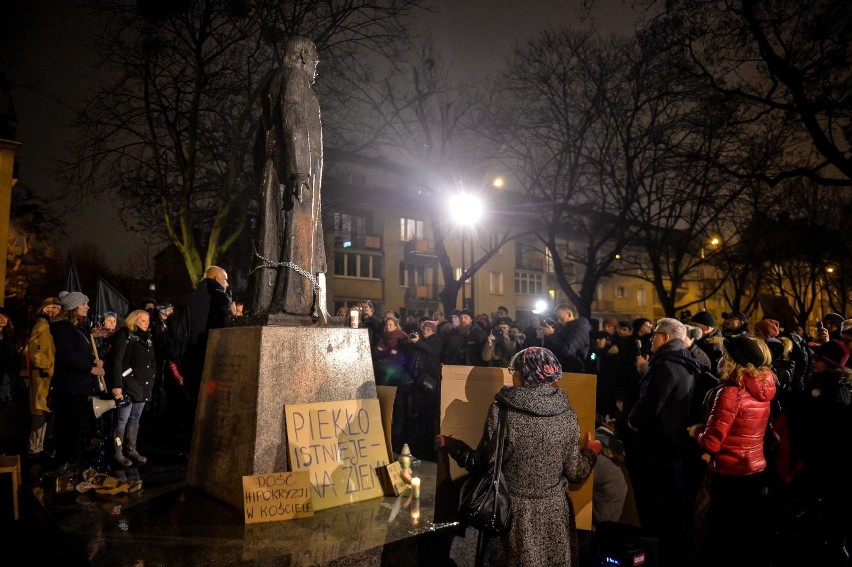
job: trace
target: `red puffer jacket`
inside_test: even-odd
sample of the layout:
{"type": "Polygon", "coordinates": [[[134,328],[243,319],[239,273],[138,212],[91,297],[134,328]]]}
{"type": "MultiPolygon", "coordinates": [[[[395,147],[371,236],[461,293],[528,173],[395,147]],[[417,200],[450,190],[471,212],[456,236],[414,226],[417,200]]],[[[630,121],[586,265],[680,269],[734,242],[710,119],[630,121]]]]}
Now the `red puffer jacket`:
{"type": "Polygon", "coordinates": [[[770,403],[776,392],[774,376],[769,368],[763,367],[744,374],[742,387],[731,381],[723,382],[717,393],[705,428],[695,436],[699,445],[711,454],[713,458],[707,470],[724,475],[738,476],[756,473],[765,469],[766,461],[763,449],[763,442],[770,412],[770,403]]]}

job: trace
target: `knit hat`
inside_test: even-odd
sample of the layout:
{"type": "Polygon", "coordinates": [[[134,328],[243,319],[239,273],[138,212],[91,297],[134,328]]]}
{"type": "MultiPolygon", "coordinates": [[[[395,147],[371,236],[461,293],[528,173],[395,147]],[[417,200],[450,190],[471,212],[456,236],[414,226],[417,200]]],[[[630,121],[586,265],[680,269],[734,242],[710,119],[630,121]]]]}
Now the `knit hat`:
{"type": "Polygon", "coordinates": [[[686,336],[694,341],[700,340],[703,335],[703,331],[698,327],[690,325],[686,325],[686,336]]]}
{"type": "Polygon", "coordinates": [[[843,368],[848,360],[850,355],[849,350],[843,342],[838,340],[831,340],[816,349],[815,354],[816,357],[823,360],[836,367],[843,368]]]}
{"type": "Polygon", "coordinates": [[[74,292],[63,291],[59,293],[60,305],[64,311],[71,311],[82,305],[89,303],[89,298],[81,292],[73,291],[74,292]]]}
{"type": "Polygon", "coordinates": [[[39,312],[46,307],[53,305],[57,305],[61,307],[61,300],[57,297],[47,297],[41,304],[39,308],[39,312]]]}
{"type": "Polygon", "coordinates": [[[764,353],[763,353],[755,340],[745,335],[736,335],[723,340],[723,345],[728,355],[739,365],[744,366],[751,364],[755,367],[760,367],[766,364],[764,353]]]}
{"type": "Polygon", "coordinates": [[[722,312],[722,319],[738,319],[744,323],[748,322],[747,316],[742,312],[722,312]]]}
{"type": "Polygon", "coordinates": [[[755,329],[760,331],[765,337],[777,337],[780,332],[780,324],[777,320],[771,319],[763,319],[755,324],[755,329]]]}
{"type": "Polygon", "coordinates": [[[643,325],[648,324],[653,327],[653,323],[649,318],[640,317],[642,318],[637,318],[633,320],[632,325],[633,332],[636,333],[641,329],[643,325]]]}
{"type": "Polygon", "coordinates": [[[606,339],[608,340],[612,338],[612,336],[609,332],[602,330],[598,330],[600,331],[593,331],[591,334],[593,339],[596,340],[602,339],[606,339]]]}
{"type": "Polygon", "coordinates": [[[715,319],[711,313],[707,311],[700,311],[691,317],[690,322],[695,323],[701,324],[710,327],[716,327],[716,323],[715,319]]]}
{"type": "Polygon", "coordinates": [[[771,353],[773,362],[778,360],[782,360],[784,355],[784,343],[778,338],[771,337],[766,339],[764,339],[771,353]]]}
{"type": "Polygon", "coordinates": [[[515,354],[509,364],[510,372],[518,371],[521,376],[521,381],[524,386],[538,386],[553,383],[561,378],[562,370],[561,364],[551,351],[542,347],[529,347],[515,354]]]}
{"type": "Polygon", "coordinates": [[[473,313],[468,309],[463,309],[459,312],[459,316],[466,315],[473,319],[473,313]]]}
{"type": "Polygon", "coordinates": [[[438,326],[438,322],[433,320],[426,320],[421,323],[422,328],[423,327],[428,327],[432,329],[433,331],[437,331],[438,326]]]}
{"type": "Polygon", "coordinates": [[[830,313],[825,315],[822,319],[823,323],[831,323],[840,328],[844,320],[843,316],[837,313],[830,313]]]}

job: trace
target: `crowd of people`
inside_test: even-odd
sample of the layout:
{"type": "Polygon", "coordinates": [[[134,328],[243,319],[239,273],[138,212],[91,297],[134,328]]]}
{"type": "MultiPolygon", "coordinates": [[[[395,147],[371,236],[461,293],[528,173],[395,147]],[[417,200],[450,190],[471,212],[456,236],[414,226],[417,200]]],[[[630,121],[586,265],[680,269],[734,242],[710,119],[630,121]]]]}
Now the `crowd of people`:
{"type": "MultiPolygon", "coordinates": [[[[367,329],[377,385],[397,386],[391,437],[395,453],[407,443],[417,457],[436,459],[442,365],[487,366],[518,369],[518,387],[530,387],[528,376],[544,371],[518,365],[519,353],[536,353],[564,371],[596,374],[596,438],[594,525],[606,522],[632,523],[657,545],[660,565],[769,564],[773,522],[780,497],[796,489],[813,512],[814,540],[822,565],[848,565],[847,543],[851,537],[852,459],[844,443],[852,427],[852,320],[834,312],[824,316],[810,338],[801,329],[766,317],[750,328],[749,317],[740,312],[723,313],[721,327],[708,310],[675,318],[591,321],[566,304],[557,305],[549,315],[535,315],[524,327],[502,306],[491,316],[462,309],[402,319],[391,309],[378,316],[371,301],[359,301],[360,325],[367,329]],[[727,550],[735,543],[740,551],[733,560],[727,550]]],[[[211,265],[198,287],[177,307],[149,298],[128,314],[107,313],[95,326],[89,316],[89,297],[78,291],[64,291],[41,302],[24,348],[30,387],[16,394],[21,361],[10,316],[0,307],[0,403],[21,394],[28,397],[31,423],[27,452],[52,471],[106,456],[112,467],[134,467],[148,462],[140,448],[140,431],[148,419],[162,420],[184,451],[188,450],[209,330],[225,326],[226,318],[236,316],[225,270],[211,265]],[[115,402],[115,411],[96,417],[91,406],[94,398],[115,402]]],[[[584,478],[586,464],[566,478],[584,478]]],[[[516,394],[503,391],[503,404],[516,394]]]]}
{"type": "MultiPolygon", "coordinates": [[[[630,523],[654,545],[659,566],[770,565],[789,495],[794,494],[801,507],[791,514],[807,514],[809,555],[824,565],[848,565],[847,541],[852,535],[850,515],[850,456],[844,442],[852,428],[852,320],[835,313],[826,315],[810,338],[799,327],[764,317],[750,329],[748,316],[741,312],[722,313],[722,325],[706,310],[676,318],[589,321],[566,304],[557,305],[549,316],[537,315],[523,331],[503,307],[491,317],[456,309],[446,321],[441,313],[402,322],[392,310],[376,317],[369,301],[359,304],[371,340],[377,383],[398,386],[393,443],[408,442],[426,457],[433,434],[439,433],[436,416],[441,364],[511,367],[513,358],[525,349],[542,347],[564,371],[596,374],[596,437],[601,443],[595,465],[593,524],[630,523]]],[[[517,535],[502,537],[503,544],[488,552],[510,557],[509,564],[542,564],[514,548],[517,535]]],[[[437,437],[445,449],[471,470],[480,453],[451,439],[437,437]]],[[[479,451],[486,451],[496,411],[493,407],[479,451]]],[[[523,474],[531,474],[539,463],[531,461],[523,474]]]]}
{"type": "Polygon", "coordinates": [[[1,383],[10,385],[7,395],[0,386],[0,403],[19,397],[28,401],[30,429],[27,445],[27,462],[38,464],[45,471],[59,473],[69,469],[90,467],[102,470],[143,465],[149,460],[140,451],[140,431],[145,423],[158,420],[174,438],[174,450],[178,455],[187,453],[194,419],[194,406],[200,385],[209,329],[222,327],[234,312],[225,269],[210,265],[201,282],[177,311],[172,304],[145,297],[137,309],[121,314],[108,311],[97,317],[91,316],[89,297],[79,291],[63,291],[42,301],[36,310],[26,341],[18,346],[13,338],[14,326],[7,312],[0,307],[0,376],[8,376],[1,383]],[[22,361],[27,365],[29,382],[16,383],[22,361]]]}

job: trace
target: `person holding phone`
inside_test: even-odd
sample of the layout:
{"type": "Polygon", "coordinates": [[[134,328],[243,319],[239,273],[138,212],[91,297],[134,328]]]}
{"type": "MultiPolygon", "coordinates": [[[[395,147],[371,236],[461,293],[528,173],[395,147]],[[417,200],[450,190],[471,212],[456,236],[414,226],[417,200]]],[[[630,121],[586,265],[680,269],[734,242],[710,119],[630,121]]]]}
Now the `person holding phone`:
{"type": "Polygon", "coordinates": [[[513,337],[510,331],[511,327],[511,320],[507,317],[503,317],[498,319],[487,338],[482,350],[482,357],[490,366],[495,367],[506,368],[514,355],[521,347],[516,333],[513,337]]]}

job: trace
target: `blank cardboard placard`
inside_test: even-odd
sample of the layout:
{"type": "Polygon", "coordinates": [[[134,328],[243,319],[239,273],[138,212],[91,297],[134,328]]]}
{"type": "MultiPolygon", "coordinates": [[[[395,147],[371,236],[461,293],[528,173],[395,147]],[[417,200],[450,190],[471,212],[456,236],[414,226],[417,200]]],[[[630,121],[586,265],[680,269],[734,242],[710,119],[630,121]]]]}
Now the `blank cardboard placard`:
{"type": "Polygon", "coordinates": [[[285,405],[285,418],[287,427],[289,464],[292,471],[308,470],[314,510],[321,510],[345,504],[384,496],[375,468],[389,463],[378,398],[364,399],[285,405]]]}
{"type": "MultiPolygon", "coordinates": [[[[482,435],[488,408],[494,400],[494,395],[504,385],[511,385],[512,381],[508,370],[503,368],[444,365],[442,369],[440,433],[453,436],[476,448],[482,435]]],[[[581,444],[587,431],[594,433],[596,375],[591,374],[563,373],[561,379],[556,383],[567,395],[578,418],[581,431],[581,444]]],[[[591,476],[580,486],[571,485],[570,495],[574,504],[577,526],[581,529],[591,529],[593,481],[591,476]]],[[[468,473],[449,458],[449,471],[439,471],[439,482],[442,474],[448,474],[451,480],[455,480],[468,473]]]]}
{"type": "Polygon", "coordinates": [[[314,512],[311,497],[312,492],[309,481],[309,475],[307,471],[283,472],[267,474],[243,476],[244,510],[245,524],[252,524],[270,522],[313,516],[314,512]]]}

